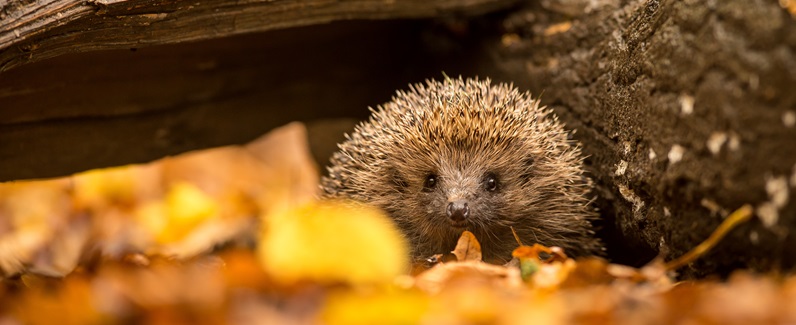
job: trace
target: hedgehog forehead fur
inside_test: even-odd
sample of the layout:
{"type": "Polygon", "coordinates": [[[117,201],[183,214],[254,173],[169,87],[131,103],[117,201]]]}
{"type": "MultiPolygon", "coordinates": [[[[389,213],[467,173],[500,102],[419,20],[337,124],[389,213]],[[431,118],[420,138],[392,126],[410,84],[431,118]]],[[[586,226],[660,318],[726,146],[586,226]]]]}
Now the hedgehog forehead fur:
{"type": "Polygon", "coordinates": [[[396,160],[395,163],[408,162],[412,166],[423,160],[435,163],[445,161],[463,164],[482,162],[498,163],[505,159],[494,155],[526,156],[543,154],[545,150],[555,149],[556,143],[567,143],[567,134],[558,124],[555,118],[547,118],[551,111],[539,107],[539,102],[532,99],[529,94],[521,94],[514,88],[508,85],[490,86],[489,81],[469,80],[465,82],[451,82],[443,83],[429,82],[427,86],[421,84],[412,86],[410,92],[399,92],[393,101],[378,108],[369,122],[360,125],[358,132],[366,131],[372,135],[373,149],[388,156],[413,159],[396,160]]]}
{"type": "Polygon", "coordinates": [[[349,198],[373,204],[387,211],[412,243],[415,258],[450,251],[462,229],[470,230],[481,240],[485,257],[505,261],[516,244],[510,229],[515,229],[526,244],[537,242],[550,246],[561,246],[578,256],[599,250],[599,243],[594,239],[589,221],[595,214],[588,204],[589,181],[583,175],[580,147],[568,138],[568,134],[549,109],[540,106],[537,100],[507,84],[492,85],[490,80],[464,79],[458,78],[412,85],[408,91],[399,91],[392,101],[376,108],[369,120],[359,124],[332,158],[329,175],[321,179],[325,197],[349,198]],[[464,202],[465,221],[452,222],[450,210],[453,201],[464,202]]]}

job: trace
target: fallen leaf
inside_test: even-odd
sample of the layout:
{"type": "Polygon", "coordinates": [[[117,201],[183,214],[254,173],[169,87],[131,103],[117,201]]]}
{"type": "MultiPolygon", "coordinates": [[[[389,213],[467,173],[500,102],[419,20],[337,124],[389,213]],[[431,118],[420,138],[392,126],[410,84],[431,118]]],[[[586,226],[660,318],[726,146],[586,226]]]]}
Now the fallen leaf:
{"type": "MultiPolygon", "coordinates": [[[[615,269],[613,273],[609,272],[609,268],[614,265],[599,257],[588,257],[586,258],[578,259],[573,268],[569,273],[566,278],[561,284],[561,288],[578,288],[597,285],[605,285],[609,284],[616,279],[617,275],[621,274],[621,270],[615,269]]],[[[636,270],[632,268],[630,270],[636,270]]]]}
{"type": "Polygon", "coordinates": [[[326,324],[360,324],[364,325],[375,324],[419,324],[429,310],[429,296],[413,290],[401,290],[386,292],[360,292],[347,290],[345,291],[337,291],[329,295],[320,314],[321,321],[326,324]]]}
{"type": "Polygon", "coordinates": [[[56,275],[61,274],[68,265],[73,264],[80,253],[79,249],[83,245],[73,245],[57,248],[58,252],[68,254],[68,256],[58,256],[59,261],[55,262],[48,249],[53,243],[55,236],[62,234],[69,235],[69,243],[81,242],[83,238],[71,235],[86,235],[73,231],[77,229],[68,227],[73,206],[68,196],[69,181],[65,179],[54,180],[15,182],[0,184],[0,275],[12,275],[25,271],[26,267],[34,263],[39,267],[56,275]]]}
{"type": "Polygon", "coordinates": [[[180,182],[172,185],[169,189],[163,201],[153,201],[141,206],[137,212],[138,220],[152,234],[159,244],[166,244],[176,242],[181,240],[197,228],[202,223],[218,217],[219,203],[191,183],[180,182]]]}
{"type": "Polygon", "coordinates": [[[93,170],[77,174],[71,177],[73,185],[73,200],[77,209],[94,211],[100,213],[111,206],[124,207],[130,207],[140,202],[159,197],[163,194],[160,184],[160,167],[151,163],[150,165],[134,165],[100,169],[93,170]]]}
{"type": "Polygon", "coordinates": [[[259,246],[259,258],[265,269],[276,281],[288,285],[304,281],[311,281],[321,283],[389,283],[398,275],[408,271],[408,249],[404,238],[389,218],[381,210],[360,204],[328,201],[309,204],[265,219],[264,229],[259,246]]]}
{"type": "Polygon", "coordinates": [[[460,262],[442,263],[436,265],[427,271],[420,274],[415,277],[414,286],[426,292],[433,294],[438,293],[448,286],[454,280],[461,277],[476,277],[492,283],[500,287],[513,288],[520,287],[523,283],[518,269],[505,267],[474,260],[460,262]]]}
{"type": "Polygon", "coordinates": [[[531,246],[521,246],[517,248],[512,252],[512,256],[518,259],[522,277],[525,281],[530,280],[534,273],[540,270],[543,264],[557,262],[562,262],[568,259],[561,249],[557,247],[549,248],[538,243],[531,246]],[[543,258],[541,254],[546,254],[548,258],[543,258]]]}
{"type": "Polygon", "coordinates": [[[476,238],[474,234],[469,231],[465,230],[460,237],[455,248],[452,252],[457,258],[458,261],[465,261],[469,260],[482,261],[482,253],[480,244],[476,238]]]}
{"type": "Polygon", "coordinates": [[[258,161],[261,165],[263,182],[261,184],[267,191],[255,197],[264,214],[277,213],[314,201],[317,193],[319,181],[319,171],[309,150],[306,127],[302,123],[294,122],[273,130],[266,135],[256,139],[245,145],[243,149],[258,161]]]}
{"type": "Polygon", "coordinates": [[[64,279],[58,286],[56,290],[52,290],[49,285],[38,286],[34,284],[14,299],[3,302],[13,304],[12,315],[19,321],[11,323],[36,324],[57,324],[70,325],[107,323],[111,315],[104,314],[99,311],[94,303],[94,294],[90,280],[81,276],[75,276],[64,279]]]}

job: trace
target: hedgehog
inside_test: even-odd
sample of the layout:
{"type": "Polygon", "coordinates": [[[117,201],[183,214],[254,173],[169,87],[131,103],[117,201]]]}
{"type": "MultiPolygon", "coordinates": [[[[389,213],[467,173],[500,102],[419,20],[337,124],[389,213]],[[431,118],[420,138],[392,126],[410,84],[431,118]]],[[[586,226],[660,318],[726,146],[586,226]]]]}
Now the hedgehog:
{"type": "Polygon", "coordinates": [[[413,262],[419,262],[433,255],[452,251],[464,229],[472,232],[480,242],[484,260],[495,263],[507,262],[518,245],[513,230],[522,243],[562,247],[569,256],[599,255],[603,247],[594,234],[592,222],[598,216],[590,204],[591,180],[585,176],[580,145],[573,140],[550,109],[544,107],[527,92],[521,92],[511,84],[492,84],[491,80],[446,78],[442,81],[427,80],[425,84],[410,85],[408,91],[398,91],[389,102],[371,110],[371,117],[354,128],[331,157],[326,176],[321,179],[321,197],[331,199],[348,199],[374,205],[386,211],[410,243],[413,262]]]}

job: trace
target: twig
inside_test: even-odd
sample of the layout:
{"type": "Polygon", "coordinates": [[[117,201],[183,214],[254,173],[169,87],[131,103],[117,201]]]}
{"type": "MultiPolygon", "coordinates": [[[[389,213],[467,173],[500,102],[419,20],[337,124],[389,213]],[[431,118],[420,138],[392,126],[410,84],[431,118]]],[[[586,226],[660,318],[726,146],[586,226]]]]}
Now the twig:
{"type": "Polygon", "coordinates": [[[704,241],[690,251],[676,259],[665,264],[665,269],[669,271],[674,270],[692,262],[714,247],[726,234],[737,226],[749,220],[752,216],[753,208],[747,204],[736,210],[723,221],[714,231],[709,238],[704,241]]]}

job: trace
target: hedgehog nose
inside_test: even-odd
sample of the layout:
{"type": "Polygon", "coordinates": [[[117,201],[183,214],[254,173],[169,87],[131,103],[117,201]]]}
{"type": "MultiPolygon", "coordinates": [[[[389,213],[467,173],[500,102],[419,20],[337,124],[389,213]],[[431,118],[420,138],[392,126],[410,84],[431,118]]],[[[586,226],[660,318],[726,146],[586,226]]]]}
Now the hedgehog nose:
{"type": "Polygon", "coordinates": [[[468,218],[469,214],[469,210],[468,203],[464,200],[457,200],[449,203],[447,207],[447,213],[448,217],[457,222],[463,221],[468,218]]]}

